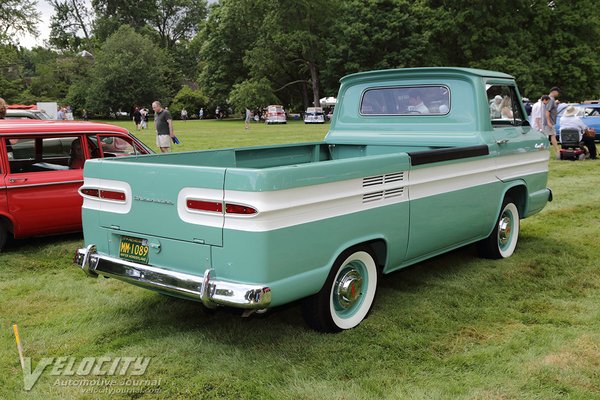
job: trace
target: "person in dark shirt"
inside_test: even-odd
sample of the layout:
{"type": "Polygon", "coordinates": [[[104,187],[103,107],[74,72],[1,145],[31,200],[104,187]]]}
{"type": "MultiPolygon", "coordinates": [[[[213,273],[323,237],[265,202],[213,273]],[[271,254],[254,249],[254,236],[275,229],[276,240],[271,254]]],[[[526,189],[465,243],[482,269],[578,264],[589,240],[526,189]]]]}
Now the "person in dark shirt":
{"type": "Polygon", "coordinates": [[[162,153],[171,151],[171,140],[175,136],[173,128],[173,121],[171,115],[168,110],[164,109],[159,101],[154,101],[152,104],[152,108],[155,112],[154,119],[157,136],[156,143],[162,153]]]}

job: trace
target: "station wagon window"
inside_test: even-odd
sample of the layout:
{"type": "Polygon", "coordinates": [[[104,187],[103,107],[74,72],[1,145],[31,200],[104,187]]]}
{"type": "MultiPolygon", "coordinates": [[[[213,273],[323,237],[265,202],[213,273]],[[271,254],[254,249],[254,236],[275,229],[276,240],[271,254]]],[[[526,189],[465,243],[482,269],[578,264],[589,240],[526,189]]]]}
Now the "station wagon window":
{"type": "Polygon", "coordinates": [[[521,125],[524,119],[522,109],[514,86],[506,85],[488,85],[486,90],[487,94],[490,119],[493,126],[521,125]]]}
{"type": "Polygon", "coordinates": [[[360,111],[362,115],[443,115],[450,113],[450,91],[448,86],[438,86],[391,87],[369,89],[364,92],[361,100],[360,111]]]}
{"type": "Polygon", "coordinates": [[[39,172],[46,171],[53,171],[83,168],[83,164],[85,159],[81,147],[81,138],[76,136],[70,136],[66,137],[34,138],[10,138],[6,139],[7,158],[8,158],[11,173],[39,172]]]}

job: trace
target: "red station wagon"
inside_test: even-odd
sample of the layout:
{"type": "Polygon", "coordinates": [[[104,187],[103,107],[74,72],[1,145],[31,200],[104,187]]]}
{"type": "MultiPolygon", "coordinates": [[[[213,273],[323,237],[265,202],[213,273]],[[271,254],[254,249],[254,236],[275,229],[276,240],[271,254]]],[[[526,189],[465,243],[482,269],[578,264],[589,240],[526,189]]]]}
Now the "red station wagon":
{"type": "Polygon", "coordinates": [[[0,251],[2,250],[8,237],[20,238],[81,231],[81,212],[82,198],[77,192],[83,181],[83,168],[85,160],[92,158],[124,156],[153,153],[148,147],[123,128],[108,124],[85,122],[68,122],[33,120],[0,120],[0,251]]]}

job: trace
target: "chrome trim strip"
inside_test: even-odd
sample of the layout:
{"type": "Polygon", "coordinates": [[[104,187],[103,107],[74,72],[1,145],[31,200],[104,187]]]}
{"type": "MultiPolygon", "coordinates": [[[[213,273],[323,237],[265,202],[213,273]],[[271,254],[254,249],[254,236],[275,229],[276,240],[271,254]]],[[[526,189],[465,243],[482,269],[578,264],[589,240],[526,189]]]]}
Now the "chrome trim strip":
{"type": "Polygon", "coordinates": [[[271,289],[265,286],[222,281],[211,278],[212,269],[207,269],[202,276],[193,275],[169,270],[148,265],[144,265],[120,259],[98,254],[95,245],[91,244],[76,251],[74,262],[80,266],[84,272],[90,276],[100,275],[115,278],[144,288],[157,290],[172,295],[202,302],[207,308],[214,308],[219,305],[248,309],[265,309],[271,304],[271,289]]]}
{"type": "Polygon", "coordinates": [[[35,184],[28,184],[9,186],[4,187],[10,190],[11,189],[15,189],[31,187],[47,186],[60,185],[68,184],[79,183],[83,184],[84,180],[76,180],[72,181],[54,182],[35,184]]]}

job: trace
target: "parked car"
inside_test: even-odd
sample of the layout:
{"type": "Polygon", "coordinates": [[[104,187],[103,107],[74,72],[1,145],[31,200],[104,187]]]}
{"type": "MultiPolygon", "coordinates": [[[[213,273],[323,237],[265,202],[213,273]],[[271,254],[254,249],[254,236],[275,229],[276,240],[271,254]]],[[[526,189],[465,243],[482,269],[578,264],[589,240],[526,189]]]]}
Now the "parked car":
{"type": "Polygon", "coordinates": [[[282,105],[271,105],[267,107],[266,121],[265,119],[266,124],[280,123],[285,124],[287,123],[285,112],[282,105]]]}
{"type": "Polygon", "coordinates": [[[82,200],[77,191],[83,182],[83,167],[86,159],[153,153],[149,148],[123,128],[106,124],[83,122],[70,122],[27,120],[2,120],[0,124],[0,252],[4,246],[8,237],[20,238],[81,231],[81,210],[82,200]]]}
{"type": "Polygon", "coordinates": [[[11,109],[7,109],[5,119],[27,119],[48,120],[52,120],[53,118],[45,112],[41,110],[35,109],[11,109]]]}
{"type": "Polygon", "coordinates": [[[304,123],[307,124],[312,123],[321,124],[325,123],[325,119],[323,111],[324,110],[320,107],[308,107],[306,110],[304,117],[304,123]]]}
{"type": "MultiPolygon", "coordinates": [[[[572,104],[577,110],[577,116],[580,117],[584,124],[591,128],[595,128],[595,140],[600,142],[600,104],[572,104]]],[[[566,106],[560,109],[557,115],[557,121],[556,126],[557,134],[557,138],[560,139],[560,119],[567,107],[566,106]]]]}

